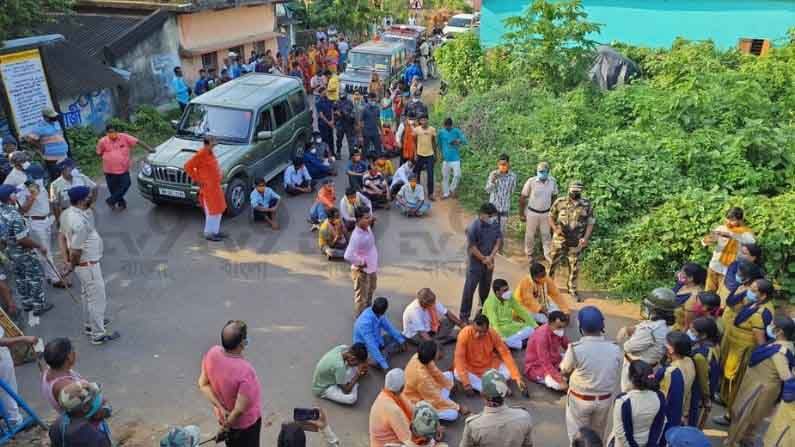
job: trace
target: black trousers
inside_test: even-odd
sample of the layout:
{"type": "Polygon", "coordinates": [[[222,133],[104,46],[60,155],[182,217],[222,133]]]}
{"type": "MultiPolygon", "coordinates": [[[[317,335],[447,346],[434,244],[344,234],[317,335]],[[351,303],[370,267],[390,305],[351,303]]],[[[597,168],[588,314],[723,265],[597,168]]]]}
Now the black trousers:
{"type": "Polygon", "coordinates": [[[480,306],[482,307],[490,292],[493,275],[493,270],[488,269],[484,264],[470,259],[468,262],[465,283],[462,295],[462,300],[460,310],[460,317],[468,319],[471,315],[473,296],[477,288],[480,301],[480,306]]]}
{"type": "Polygon", "coordinates": [[[427,187],[428,197],[433,196],[434,190],[434,168],[435,158],[432,154],[432,156],[417,156],[417,160],[415,166],[415,173],[418,178],[419,183],[419,178],[423,169],[427,170],[426,171],[427,183],[427,187]]]}
{"type": "Polygon", "coordinates": [[[107,186],[109,190],[110,196],[106,199],[106,203],[111,206],[118,205],[126,207],[126,202],[124,197],[131,185],[131,178],[129,172],[122,174],[111,174],[107,173],[105,174],[107,186]]]}
{"type": "Polygon", "coordinates": [[[381,153],[382,149],[381,138],[379,134],[370,135],[364,134],[363,137],[363,145],[365,154],[369,156],[377,156],[381,153]]]}
{"type": "Polygon", "coordinates": [[[328,126],[321,122],[318,126],[318,131],[320,132],[323,142],[327,144],[329,148],[334,148],[334,130],[332,127],[328,126]]]}
{"type": "Polygon", "coordinates": [[[354,149],[356,137],[355,136],[353,123],[349,125],[338,125],[336,128],[336,155],[337,159],[342,159],[342,152],[343,140],[347,140],[349,159],[354,149]]]}
{"type": "Polygon", "coordinates": [[[244,429],[230,429],[229,436],[225,443],[227,447],[259,447],[260,441],[261,424],[262,422],[260,417],[254,424],[244,429]]]}

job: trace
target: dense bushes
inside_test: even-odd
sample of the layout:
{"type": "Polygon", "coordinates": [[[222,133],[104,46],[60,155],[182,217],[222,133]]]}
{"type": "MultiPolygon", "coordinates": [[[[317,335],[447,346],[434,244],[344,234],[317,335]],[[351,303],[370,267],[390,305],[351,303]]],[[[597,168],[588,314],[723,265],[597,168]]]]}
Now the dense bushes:
{"type": "MultiPolygon", "coordinates": [[[[461,198],[472,207],[484,198],[484,180],[499,153],[508,152],[522,180],[533,174],[537,160],[551,161],[553,174],[562,185],[577,177],[586,183],[585,195],[595,201],[598,231],[585,261],[586,271],[596,283],[624,296],[635,296],[653,286],[672,283],[674,271],[686,260],[706,262],[711,253],[698,242],[721,218],[729,205],[742,205],[767,254],[767,269],[784,292],[795,293],[795,44],[774,49],[767,57],[744,56],[734,51],[720,51],[708,42],[692,43],[679,40],[670,50],[654,50],[616,45],[641,65],[644,78],[606,94],[584,84],[563,90],[519,73],[499,71],[483,53],[475,62],[469,54],[466,67],[456,66],[452,60],[440,66],[445,79],[449,70],[458,70],[462,77],[451,84],[453,95],[445,98],[435,107],[434,120],[451,115],[468,135],[471,143],[463,157],[464,180],[461,198]],[[482,67],[469,72],[464,69],[475,66],[482,67]]],[[[457,54],[456,46],[472,46],[472,41],[454,41],[444,53],[457,54]]],[[[511,67],[510,53],[498,48],[502,68],[511,67]]]]}

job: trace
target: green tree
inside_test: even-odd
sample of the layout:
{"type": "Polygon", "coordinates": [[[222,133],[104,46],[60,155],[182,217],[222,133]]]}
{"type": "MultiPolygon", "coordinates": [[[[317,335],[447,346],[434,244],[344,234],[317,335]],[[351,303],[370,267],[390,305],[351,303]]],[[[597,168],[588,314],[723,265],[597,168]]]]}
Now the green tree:
{"type": "Polygon", "coordinates": [[[371,25],[378,23],[385,13],[373,6],[370,0],[316,0],[308,6],[307,15],[310,27],[326,27],[334,24],[339,31],[359,36],[365,35],[371,25]]]}
{"type": "Polygon", "coordinates": [[[509,31],[505,36],[505,46],[510,56],[512,72],[529,78],[534,83],[543,85],[555,92],[562,92],[572,88],[581,82],[585,77],[588,66],[593,62],[593,51],[598,43],[588,38],[589,34],[598,33],[600,25],[587,21],[587,15],[579,0],[552,3],[545,0],[534,0],[532,4],[521,16],[511,17],[504,21],[509,31]]]}
{"type": "Polygon", "coordinates": [[[73,0],[4,0],[0,9],[0,42],[8,39],[27,36],[35,32],[36,27],[49,20],[48,14],[55,13],[69,12],[73,4],[73,0]]]}

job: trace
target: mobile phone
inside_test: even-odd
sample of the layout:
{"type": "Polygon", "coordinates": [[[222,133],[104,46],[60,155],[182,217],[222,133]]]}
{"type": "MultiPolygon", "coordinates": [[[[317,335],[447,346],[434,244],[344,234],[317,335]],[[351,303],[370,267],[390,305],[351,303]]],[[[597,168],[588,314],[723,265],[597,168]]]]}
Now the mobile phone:
{"type": "Polygon", "coordinates": [[[320,416],[319,409],[315,408],[294,408],[293,419],[297,422],[311,421],[318,420],[320,416]]]}

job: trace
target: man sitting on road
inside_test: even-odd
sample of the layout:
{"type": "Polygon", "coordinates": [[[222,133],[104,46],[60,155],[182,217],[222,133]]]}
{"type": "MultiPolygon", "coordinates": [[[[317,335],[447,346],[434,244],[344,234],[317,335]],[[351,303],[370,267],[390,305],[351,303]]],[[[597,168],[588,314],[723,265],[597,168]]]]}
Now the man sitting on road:
{"type": "Polygon", "coordinates": [[[339,207],[341,214],[343,223],[348,231],[352,231],[356,224],[355,210],[361,208],[367,208],[373,219],[371,227],[374,222],[373,209],[371,201],[354,187],[348,187],[345,192],[345,196],[341,198],[339,207]]]}
{"type": "Polygon", "coordinates": [[[416,405],[421,401],[425,401],[431,404],[437,411],[440,419],[447,421],[455,421],[458,417],[460,412],[466,415],[467,409],[460,409],[459,405],[450,399],[450,393],[454,385],[453,374],[450,370],[443,373],[437,366],[435,362],[439,353],[437,344],[433,341],[425,341],[418,347],[418,352],[409,361],[405,369],[405,377],[406,383],[402,396],[412,404],[416,405]]]}
{"type": "Polygon", "coordinates": [[[250,200],[254,221],[263,221],[267,224],[274,230],[279,230],[278,219],[276,212],[280,202],[280,196],[275,193],[272,189],[268,187],[264,178],[258,178],[255,184],[255,188],[250,195],[250,200]]]}
{"type": "Polygon", "coordinates": [[[318,142],[316,141],[308,146],[305,150],[303,156],[304,163],[311,178],[318,180],[330,176],[335,176],[336,172],[333,166],[328,161],[327,151],[328,151],[326,143],[321,140],[318,142]]]}
{"type": "Polygon", "coordinates": [[[424,187],[418,183],[416,174],[411,173],[408,178],[408,183],[402,186],[396,197],[396,204],[403,214],[408,217],[421,217],[428,213],[431,207],[430,203],[425,201],[425,194],[424,187]]]}
{"type": "Polygon", "coordinates": [[[389,369],[387,358],[388,356],[405,350],[406,338],[392,326],[385,314],[389,304],[385,297],[377,297],[373,302],[372,306],[363,311],[359,316],[354,324],[353,339],[354,343],[362,343],[366,345],[371,361],[379,368],[385,371],[389,369]]]}
{"type": "Polygon", "coordinates": [[[284,188],[287,193],[291,195],[297,195],[311,192],[313,188],[313,180],[306,167],[302,158],[295,158],[292,164],[286,168],[283,174],[284,182],[284,188]]]}
{"type": "Polygon", "coordinates": [[[389,209],[389,203],[391,199],[387,182],[385,177],[377,168],[374,161],[367,172],[363,177],[363,192],[376,208],[384,208],[389,209]]]}
{"type": "Polygon", "coordinates": [[[341,219],[339,210],[336,208],[332,208],[328,211],[326,220],[320,226],[318,236],[318,244],[322,253],[327,256],[328,260],[337,259],[343,259],[350,235],[341,219]]]}
{"type": "Polygon", "coordinates": [[[352,405],[356,403],[358,396],[358,381],[368,372],[367,357],[367,350],[364,344],[356,343],[351,346],[341,345],[334,348],[324,355],[318,363],[314,372],[312,390],[315,396],[346,405],[352,405]]]}
{"type": "Polygon", "coordinates": [[[369,418],[369,447],[384,447],[391,444],[413,446],[411,429],[412,411],[411,404],[400,395],[405,383],[404,371],[397,368],[386,373],[384,389],[377,396],[371,408],[369,418]]]}
{"type": "Polygon", "coordinates": [[[560,364],[563,358],[562,353],[568,349],[569,341],[565,334],[565,329],[569,323],[569,317],[561,311],[556,310],[549,313],[549,321],[535,330],[528,341],[525,359],[524,370],[526,377],[535,382],[557,391],[565,390],[568,385],[560,371],[560,364]]]}
{"type": "Polygon", "coordinates": [[[521,349],[524,341],[532,334],[537,324],[536,322],[523,306],[513,299],[508,283],[503,279],[494,279],[492,287],[493,291],[484,303],[483,314],[487,316],[492,326],[500,335],[507,346],[512,349],[521,349]]]}
{"type": "Polygon", "coordinates": [[[418,345],[425,341],[437,341],[444,344],[454,342],[456,337],[452,334],[454,325],[464,329],[465,324],[453,313],[440,303],[432,290],[424,287],[417,292],[417,298],[406,307],[403,314],[403,334],[410,343],[418,345]]]}
{"type": "Polygon", "coordinates": [[[455,351],[454,368],[455,377],[463,386],[468,395],[473,395],[474,391],[481,392],[483,388],[481,380],[484,373],[490,369],[497,369],[506,380],[513,379],[522,392],[526,392],[526,386],[513,359],[511,353],[497,332],[489,327],[489,319],[484,315],[480,314],[474,318],[474,324],[468,326],[459,333],[455,351]]]}
{"type": "Polygon", "coordinates": [[[526,310],[532,314],[536,321],[542,324],[547,322],[547,315],[554,310],[559,310],[568,316],[571,314],[571,307],[566,298],[562,296],[557,285],[552,277],[548,275],[546,269],[543,264],[536,262],[532,262],[529,268],[529,275],[521,279],[514,293],[514,299],[520,303],[526,310]]]}
{"type": "Polygon", "coordinates": [[[395,172],[390,183],[390,191],[392,196],[396,197],[402,186],[408,184],[409,180],[409,176],[414,173],[414,164],[412,160],[408,160],[400,166],[395,172]]]}
{"type": "Polygon", "coordinates": [[[317,194],[316,200],[310,210],[309,222],[313,225],[312,231],[313,230],[317,229],[316,225],[320,225],[327,217],[328,211],[336,206],[336,193],[335,186],[332,179],[324,179],[322,182],[317,194]]]}
{"type": "Polygon", "coordinates": [[[349,179],[349,186],[361,189],[363,182],[363,177],[368,169],[366,162],[362,160],[362,153],[357,150],[351,154],[351,159],[348,163],[346,171],[349,179]]]}

